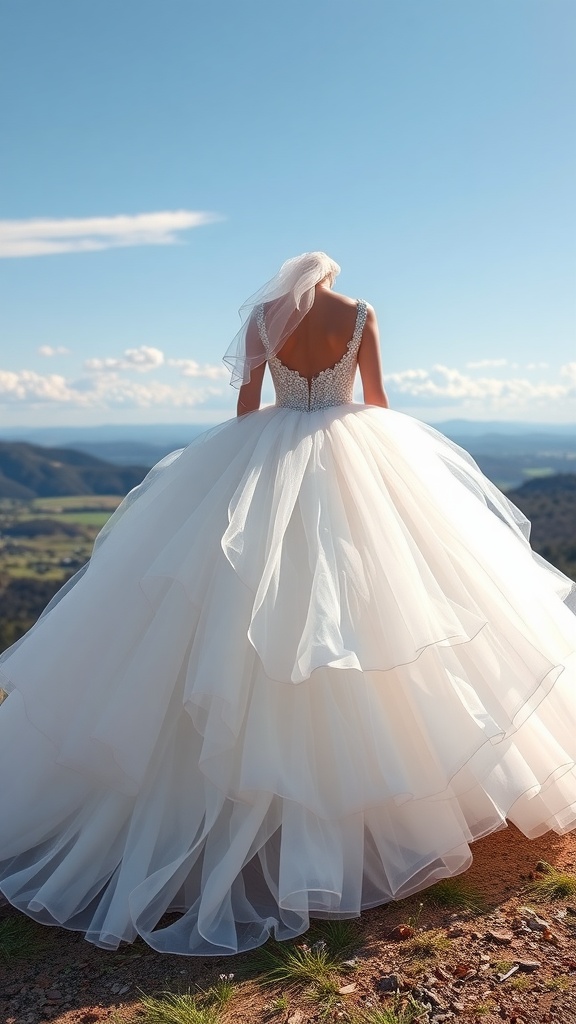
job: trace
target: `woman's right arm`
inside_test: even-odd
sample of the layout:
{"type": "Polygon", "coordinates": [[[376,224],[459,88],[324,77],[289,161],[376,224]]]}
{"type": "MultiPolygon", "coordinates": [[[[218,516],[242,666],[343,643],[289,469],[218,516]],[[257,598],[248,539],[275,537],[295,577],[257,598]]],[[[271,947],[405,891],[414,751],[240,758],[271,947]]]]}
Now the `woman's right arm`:
{"type": "Polygon", "coordinates": [[[368,305],[368,311],[358,355],[358,364],[362,382],[365,404],[389,408],[389,402],[383,383],[378,325],[376,315],[372,306],[368,305]]]}

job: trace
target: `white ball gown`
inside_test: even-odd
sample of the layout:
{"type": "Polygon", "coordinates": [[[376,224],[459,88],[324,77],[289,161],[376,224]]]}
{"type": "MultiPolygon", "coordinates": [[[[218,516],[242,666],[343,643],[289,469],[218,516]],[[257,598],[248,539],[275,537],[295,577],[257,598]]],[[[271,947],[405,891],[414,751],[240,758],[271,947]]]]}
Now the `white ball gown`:
{"type": "Polygon", "coordinates": [[[40,922],[81,930],[89,941],[111,949],[140,935],[156,950],[184,954],[229,954],[306,931],[311,916],[352,917],[369,907],[410,894],[470,866],[470,842],[512,822],[529,837],[576,828],[576,617],[569,605],[575,584],[530,551],[527,520],[483,475],[467,454],[429,426],[392,410],[352,403],[352,387],[366,306],[360,301],[355,334],[342,361],[309,382],[270,357],[277,405],[225,423],[161,461],[120,506],[98,538],[90,564],[57,596],[32,630],[2,657],[0,683],[9,693],[0,710],[0,889],[12,904],[40,922]]]}

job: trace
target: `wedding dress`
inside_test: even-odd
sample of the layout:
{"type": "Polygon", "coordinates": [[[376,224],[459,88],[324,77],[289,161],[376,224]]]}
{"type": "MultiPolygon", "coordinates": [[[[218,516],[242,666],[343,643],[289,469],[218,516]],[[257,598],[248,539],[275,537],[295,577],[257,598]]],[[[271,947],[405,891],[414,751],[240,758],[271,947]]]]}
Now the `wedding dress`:
{"type": "MultiPolygon", "coordinates": [[[[303,933],[312,917],[349,917],[465,870],[471,863],[470,842],[512,822],[529,837],[576,828],[576,617],[568,605],[575,585],[530,550],[526,518],[485,478],[468,454],[430,427],[396,411],[353,403],[352,390],[367,305],[359,300],[354,334],[342,359],[308,381],[267,349],[277,404],[208,430],[186,448],[163,459],[122,503],[99,536],[89,565],[54,600],[31,631],[1,658],[0,685],[10,692],[0,710],[0,889],[12,904],[40,922],[81,930],[91,942],[111,949],[140,935],[156,950],[186,954],[227,954],[303,933]]],[[[268,345],[262,306],[256,313],[262,345],[268,345]]]]}

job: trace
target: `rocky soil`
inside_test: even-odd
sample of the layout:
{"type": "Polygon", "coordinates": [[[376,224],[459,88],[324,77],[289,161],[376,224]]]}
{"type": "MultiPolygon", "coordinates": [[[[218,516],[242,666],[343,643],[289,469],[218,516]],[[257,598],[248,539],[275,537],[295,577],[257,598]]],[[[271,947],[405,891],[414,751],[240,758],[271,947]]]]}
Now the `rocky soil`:
{"type": "MultiPolygon", "coordinates": [[[[530,842],[512,826],[473,845],[474,863],[460,880],[485,898],[481,911],[434,904],[432,888],[399,903],[367,911],[358,922],[358,948],[342,969],[340,992],[328,1002],[311,1001],[303,986],[268,986],[251,966],[252,954],[223,958],[189,958],[157,954],[140,941],[111,953],[90,946],[79,934],[31,925],[29,943],[15,955],[0,951],[0,1021],[4,1024],[37,1024],[48,1020],[60,1024],[126,1024],[143,1020],[142,995],[209,988],[223,972],[233,975],[233,995],[219,1018],[225,1024],[309,1024],[324,1021],[353,1022],[359,1013],[396,1006],[399,1013],[414,1000],[423,1008],[419,1021],[493,1024],[576,1024],[576,897],[537,902],[527,888],[540,874],[541,861],[572,873],[576,864],[576,834],[560,837],[550,834],[530,842]],[[426,939],[418,953],[413,940],[420,935],[426,939]]],[[[0,924],[22,917],[5,903],[0,908],[0,924]]]]}

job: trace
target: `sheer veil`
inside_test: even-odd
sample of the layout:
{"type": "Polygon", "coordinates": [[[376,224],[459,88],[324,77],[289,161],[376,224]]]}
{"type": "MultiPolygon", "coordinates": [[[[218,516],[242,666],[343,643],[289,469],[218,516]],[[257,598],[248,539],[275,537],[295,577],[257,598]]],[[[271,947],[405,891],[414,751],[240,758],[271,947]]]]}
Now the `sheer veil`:
{"type": "Polygon", "coordinates": [[[243,303],[239,311],[243,324],[222,358],[224,362],[231,370],[231,385],[238,387],[249,381],[253,369],[279,350],[286,339],[295,329],[313,305],[316,285],[329,277],[331,287],[341,267],[324,252],[316,251],[304,253],[285,262],[275,276],[243,303]],[[269,348],[265,351],[255,325],[254,312],[259,305],[264,305],[264,312],[269,348]]]}

